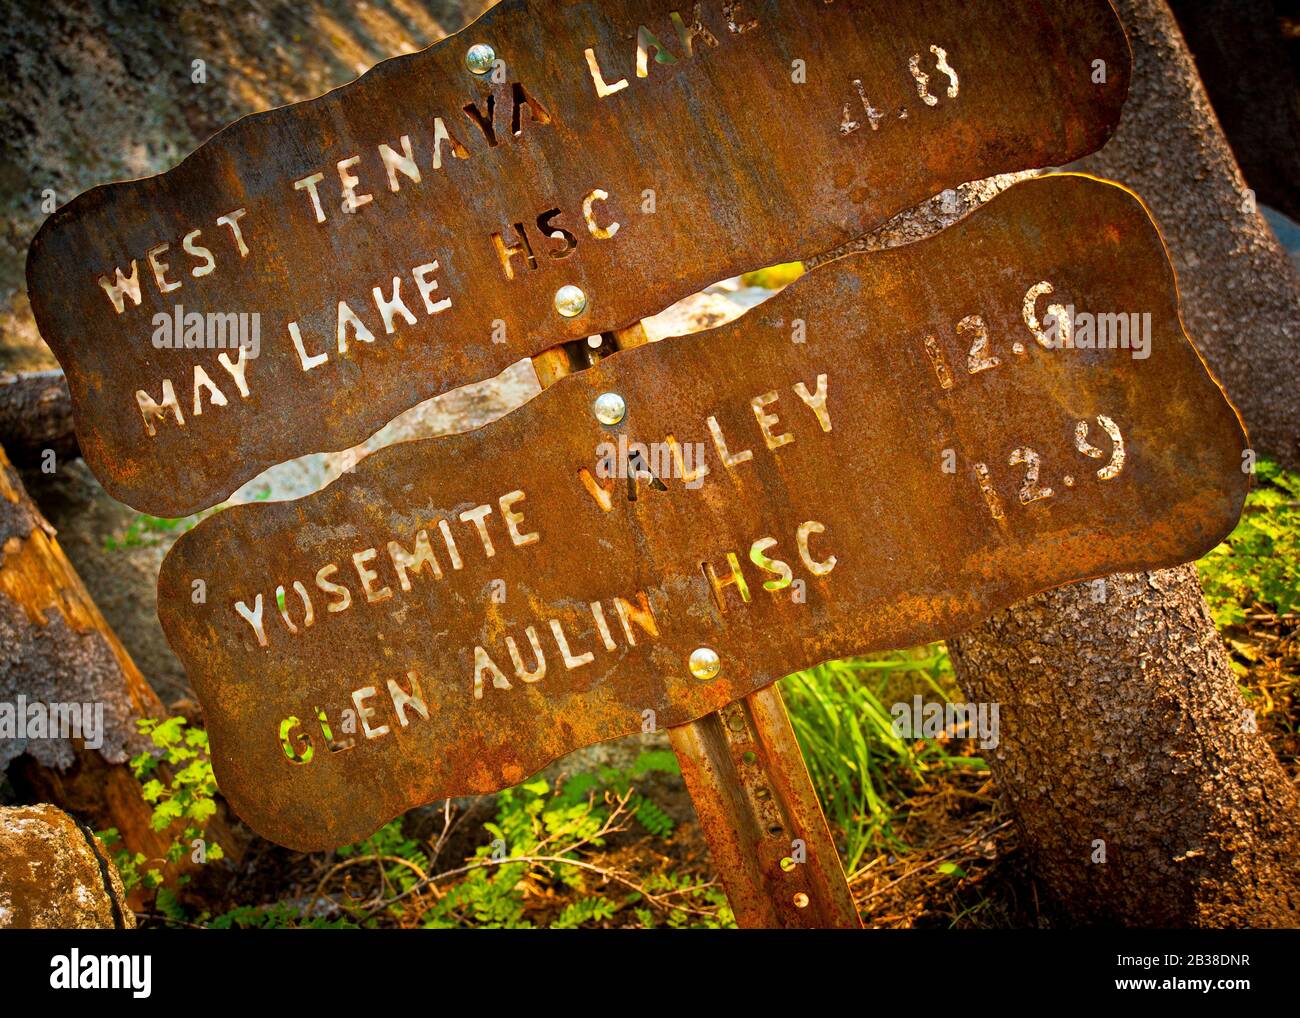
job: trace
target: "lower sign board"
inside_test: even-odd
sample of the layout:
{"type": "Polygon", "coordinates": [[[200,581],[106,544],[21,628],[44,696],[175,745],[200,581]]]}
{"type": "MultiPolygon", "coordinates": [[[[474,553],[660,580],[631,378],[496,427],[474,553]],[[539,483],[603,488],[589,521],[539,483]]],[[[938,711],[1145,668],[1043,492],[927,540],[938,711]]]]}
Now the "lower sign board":
{"type": "Polygon", "coordinates": [[[207,518],[173,545],[158,581],[161,621],[204,706],[218,783],[239,814],[265,837],[304,851],[355,841],[416,804],[515,784],[561,755],[597,741],[695,720],[793,671],[822,661],[949,636],[1015,600],[1065,582],[1188,561],[1208,551],[1234,527],[1246,495],[1245,436],[1236,414],[1180,327],[1175,282],[1161,239],[1140,201],[1120,186],[1068,174],[1023,181],[945,232],[909,247],[833,260],[731,325],[623,352],[559,382],[507,417],[476,431],[386,447],[321,492],[294,502],[239,505],[207,518]]]}
{"type": "Polygon", "coordinates": [[[32,243],[26,272],[35,321],[67,373],[82,454],[111,495],[145,512],[175,517],[211,506],[267,467],[305,453],[351,448],[421,400],[490,376],[562,342],[625,327],[724,277],[832,249],[945,188],[1001,172],[1067,163],[1101,147],[1118,122],[1130,78],[1128,41],[1108,0],[1013,0],[920,4],[883,0],[504,0],[463,32],[423,51],[382,62],[354,82],[313,100],[246,118],[228,127],[166,174],[93,189],[52,214],[32,243]]]}

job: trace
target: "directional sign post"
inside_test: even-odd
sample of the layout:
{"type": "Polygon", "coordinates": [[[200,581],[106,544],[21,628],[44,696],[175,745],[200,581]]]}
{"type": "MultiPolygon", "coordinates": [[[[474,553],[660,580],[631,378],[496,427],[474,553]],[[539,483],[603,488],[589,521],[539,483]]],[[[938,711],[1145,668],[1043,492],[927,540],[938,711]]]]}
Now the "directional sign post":
{"type": "Polygon", "coordinates": [[[643,730],[690,724],[819,661],[939,639],[1035,591],[1095,576],[1174,564],[1202,555],[1232,529],[1246,492],[1241,424],[1180,328],[1173,274],[1157,232],[1139,201],[1120,187],[1074,175],[1024,181],[943,233],[905,248],[835,260],[726,327],[623,351],[559,379],[531,402],[481,430],[383,448],[324,490],[294,502],[238,505],[205,520],[175,543],[159,574],[160,617],[204,704],[219,784],[242,817],[269,838],[308,851],[355,840],[419,803],[512,785],[575,748],[643,730]],[[1085,324],[1100,315],[1138,315],[1125,346],[1099,348],[1085,324]],[[1050,333],[1050,316],[1073,309],[1069,344],[1050,333]],[[360,732],[343,737],[339,721],[349,710],[365,718],[360,732]],[[207,585],[204,604],[188,596],[199,578],[207,585]]]}
{"type": "Polygon", "coordinates": [[[212,506],[265,467],[308,452],[352,447],[417,402],[531,357],[545,391],[524,407],[477,431],[383,448],[322,491],[293,502],[235,506],[206,519],[174,544],[159,573],[159,617],[203,704],[219,786],[240,816],[265,837],[308,852],[358,840],[412,807],[448,796],[500,791],[575,749],[636,732],[666,728],[741,925],[856,927],[856,909],[774,682],[821,661],[944,638],[1024,596],[1079,579],[1182,562],[1204,553],[1232,529],[1245,496],[1241,423],[1181,329],[1174,278],[1158,233],[1139,200],[1119,186],[1068,174],[1022,182],[945,232],[907,248],[834,260],[724,328],[648,345],[638,320],[724,276],[832,248],[945,188],[999,172],[1064,163],[1099,148],[1116,125],[1129,81],[1128,43],[1106,0],[1003,0],[918,7],[877,0],[716,2],[505,0],[458,37],[385,63],[325,97],[240,120],[165,175],[91,190],[51,216],[31,247],[27,279],[37,323],[67,371],[82,451],[110,492],[141,510],[173,516],[212,506]]]}

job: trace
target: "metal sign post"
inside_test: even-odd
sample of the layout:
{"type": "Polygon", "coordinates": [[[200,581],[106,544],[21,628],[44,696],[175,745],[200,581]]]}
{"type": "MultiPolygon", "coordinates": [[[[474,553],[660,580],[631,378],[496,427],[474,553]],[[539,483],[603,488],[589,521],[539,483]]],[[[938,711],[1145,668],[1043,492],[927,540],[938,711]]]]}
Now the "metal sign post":
{"type": "Polygon", "coordinates": [[[861,923],[840,859],[776,685],[771,685],[699,720],[669,730],[670,738],[738,924],[743,927],[782,928],[860,928],[861,923]]]}
{"type": "MultiPolygon", "coordinates": [[[[861,928],[861,922],[833,840],[777,687],[773,684],[701,719],[668,729],[670,741],[738,925],[750,928],[861,928]]],[[[603,335],[601,345],[593,349],[587,341],[570,342],[532,359],[543,388],[574,372],[591,366],[612,352],[644,345],[648,337],[639,322],[632,327],[603,335]]]]}
{"type": "Polygon", "coordinates": [[[159,574],[158,615],[204,706],[216,778],[235,811],[263,836],[305,852],[357,841],[417,804],[511,787],[574,749],[666,727],[738,921],[744,926],[855,927],[860,922],[775,681],[823,661],[942,638],[1029,594],[1089,577],[1185,562],[1214,546],[1234,526],[1245,496],[1240,422],[1181,329],[1172,270],[1154,223],[1129,191],[1074,174],[1021,182],[939,235],[901,249],[831,261],[734,323],[648,348],[640,320],[726,275],[831,249],[946,188],[1001,172],[1066,163],[1101,146],[1118,121],[1130,74],[1127,39],[1106,0],[987,0],[977,5],[899,5],[878,0],[693,4],[689,23],[671,0],[504,0],[458,37],[382,64],[325,97],[240,120],[164,175],[94,189],[51,215],[30,248],[27,271],[34,316],[67,373],[84,458],[111,493],[141,510],[174,517],[212,506],[265,467],[308,452],[352,447],[420,401],[532,359],[544,393],[482,429],[382,448],[325,489],[289,503],[238,504],[205,519],[172,546],[159,574]],[[1135,320],[1141,356],[1072,331],[1075,312],[1135,320]],[[207,342],[241,308],[261,322],[261,346],[207,342]],[[631,442],[652,450],[646,488],[641,460],[622,462],[631,442]]]}

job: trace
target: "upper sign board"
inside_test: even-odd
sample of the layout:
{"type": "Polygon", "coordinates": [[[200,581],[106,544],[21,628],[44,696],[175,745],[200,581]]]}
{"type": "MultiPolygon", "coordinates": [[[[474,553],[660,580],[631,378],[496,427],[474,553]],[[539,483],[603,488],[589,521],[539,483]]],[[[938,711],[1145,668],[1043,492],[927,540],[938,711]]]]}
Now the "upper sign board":
{"type": "Polygon", "coordinates": [[[1139,201],[1121,187],[1074,175],[1022,182],[940,235],[904,248],[834,260],[728,326],[620,353],[557,383],[505,418],[469,433],[401,444],[378,451],[324,490],[291,503],[248,503],[208,517],[174,544],[161,569],[158,604],[165,632],[203,702],[218,782],[238,813],[265,837],[308,851],[359,839],[407,808],[445,796],[499,790],[585,744],[699,718],[803,666],[950,635],[1024,596],[1068,581],[1183,562],[1207,552],[1233,528],[1247,490],[1241,423],[1180,327],[1173,274],[1157,231],[1139,201]]]}
{"type": "Polygon", "coordinates": [[[309,452],[353,447],[407,408],[568,340],[626,326],[723,277],[830,249],[945,188],[1004,171],[1066,163],[1100,147],[1117,124],[1130,77],[1128,43],[1108,0],[982,0],[978,3],[913,4],[887,0],[583,0],[505,0],[464,31],[422,52],[391,59],[322,98],[240,119],[164,175],[92,189],[51,215],[31,245],[27,284],[39,329],[67,372],[83,456],[112,495],[145,512],[174,517],[213,505],[268,466],[309,452]],[[580,288],[586,303],[570,301],[557,311],[558,292],[580,288]]]}

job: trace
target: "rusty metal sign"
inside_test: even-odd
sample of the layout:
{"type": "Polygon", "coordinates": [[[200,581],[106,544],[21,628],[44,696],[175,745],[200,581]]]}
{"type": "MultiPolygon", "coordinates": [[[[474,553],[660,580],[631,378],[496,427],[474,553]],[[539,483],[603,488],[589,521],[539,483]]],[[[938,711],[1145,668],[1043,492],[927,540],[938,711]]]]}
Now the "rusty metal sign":
{"type": "Polygon", "coordinates": [[[983,0],[978,4],[899,4],[889,0],[703,0],[505,0],[468,29],[424,51],[384,61],[354,82],[314,100],[244,118],[163,175],[91,189],[51,216],[31,245],[27,285],[39,329],[67,372],[84,457],[112,495],[143,511],[173,517],[215,504],[264,468],[305,453],[352,447],[414,404],[568,340],[621,328],[729,274],[830,249],[945,188],[1002,171],[1066,163],[1098,148],[1115,128],[1127,89],[1131,55],[1108,0],[983,0]]]}
{"type": "Polygon", "coordinates": [[[1186,561],[1209,550],[1235,525],[1247,488],[1240,421],[1181,329],[1173,271],[1142,203],[1120,186],[1068,174],[1022,182],[940,235],[905,248],[834,260],[728,326],[627,351],[562,380],[510,415],[475,432],[389,446],[319,493],[294,502],[238,505],[205,520],[175,543],[161,570],[158,605],[166,634],[204,705],[218,783],[235,808],[262,836],[309,851],[358,839],[418,803],[509,786],[573,749],[633,732],[687,723],[814,662],[947,636],[1026,595],[1068,581],[1186,561]]]}

